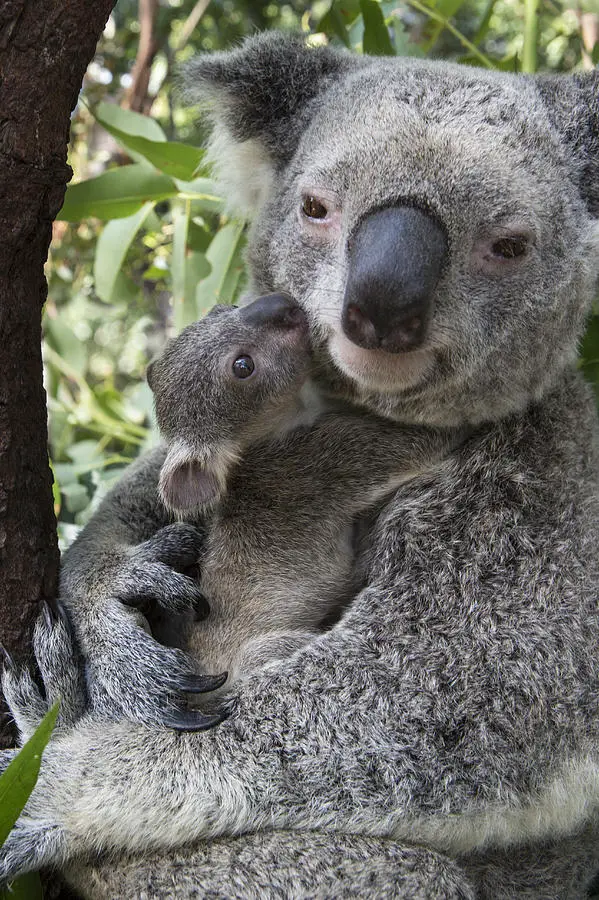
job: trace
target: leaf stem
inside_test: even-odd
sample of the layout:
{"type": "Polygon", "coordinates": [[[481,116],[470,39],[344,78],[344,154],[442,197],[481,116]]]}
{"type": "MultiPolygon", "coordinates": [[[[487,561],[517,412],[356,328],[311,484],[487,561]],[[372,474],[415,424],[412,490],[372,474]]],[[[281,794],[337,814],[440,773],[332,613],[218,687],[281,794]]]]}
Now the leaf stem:
{"type": "Polygon", "coordinates": [[[525,21],[524,26],[524,40],[522,58],[522,72],[531,74],[537,71],[537,45],[538,23],[538,0],[524,0],[525,21]]]}
{"type": "MultiPolygon", "coordinates": [[[[446,17],[425,5],[417,0],[407,0],[410,6],[424,14],[434,21],[439,23],[458,39],[463,46],[485,67],[491,69],[495,68],[494,62],[481,51],[461,32],[446,17]]],[[[531,3],[531,0],[526,1],[531,3]]]]}

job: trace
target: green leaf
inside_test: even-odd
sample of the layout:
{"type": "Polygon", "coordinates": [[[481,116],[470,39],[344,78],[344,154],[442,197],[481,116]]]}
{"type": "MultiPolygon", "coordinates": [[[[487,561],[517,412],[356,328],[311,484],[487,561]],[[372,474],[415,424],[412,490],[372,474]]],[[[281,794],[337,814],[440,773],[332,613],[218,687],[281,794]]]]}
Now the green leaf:
{"type": "Polygon", "coordinates": [[[158,257],[154,261],[144,272],[143,275],[144,280],[156,281],[165,279],[169,273],[169,268],[167,262],[162,257],[158,257]]]}
{"type": "MultiPolygon", "coordinates": [[[[179,142],[169,142],[165,140],[163,135],[157,140],[152,140],[137,131],[132,133],[128,130],[114,124],[114,107],[110,107],[111,111],[110,117],[106,117],[106,103],[101,112],[98,107],[94,113],[97,120],[125,149],[139,155],[167,175],[184,180],[191,180],[199,169],[205,152],[199,148],[179,142]]],[[[132,127],[141,128],[138,118],[145,119],[149,118],[130,113],[129,115],[136,115],[136,120],[132,123],[132,127]]],[[[122,114],[128,111],[120,110],[121,116],[115,117],[122,121],[122,114]]]]}
{"type": "Polygon", "coordinates": [[[53,317],[47,316],[44,323],[45,340],[75,369],[81,374],[85,371],[88,361],[88,353],[85,343],[81,341],[70,326],[65,321],[60,315],[53,317]]]}
{"type": "Polygon", "coordinates": [[[55,513],[57,516],[61,505],[61,498],[60,487],[56,473],[55,469],[51,461],[49,461],[50,468],[52,473],[53,480],[52,487],[53,501],[55,513]]]}
{"type": "MultiPolygon", "coordinates": [[[[459,10],[466,0],[437,0],[432,5],[439,14],[446,19],[451,19],[459,10]]],[[[425,53],[430,52],[444,30],[445,25],[441,22],[433,22],[430,32],[430,37],[424,46],[425,53]]]]}
{"type": "Polygon", "coordinates": [[[137,212],[148,201],[155,203],[177,195],[177,189],[172,180],[165,175],[151,170],[144,164],[133,164],[110,170],[95,178],[68,186],[64,204],[58,215],[59,220],[76,221],[92,216],[105,220],[128,217],[137,212]]]}
{"type": "Polygon", "coordinates": [[[127,135],[140,136],[155,142],[166,142],[166,135],[157,121],[151,117],[125,109],[113,103],[99,102],[92,111],[95,118],[102,123],[105,128],[112,127],[127,135]]]}
{"type": "Polygon", "coordinates": [[[94,262],[95,289],[98,296],[106,302],[111,302],[117,278],[129,248],[135,236],[143,224],[154,205],[151,201],[143,205],[136,213],[126,218],[121,218],[108,222],[104,228],[98,240],[94,262]]]}
{"type": "Polygon", "coordinates": [[[244,232],[244,223],[231,222],[217,232],[206,253],[206,257],[213,268],[210,275],[202,280],[197,286],[196,298],[198,315],[202,315],[216,303],[227,303],[231,302],[242,271],[242,264],[240,256],[244,232]]]}
{"type": "Polygon", "coordinates": [[[182,205],[173,207],[173,235],[172,258],[171,266],[173,299],[175,303],[183,298],[185,282],[185,262],[187,239],[187,234],[190,217],[189,201],[182,205]]]}
{"type": "Polygon", "coordinates": [[[82,484],[78,482],[72,482],[62,486],[62,498],[65,509],[74,514],[87,508],[89,504],[89,496],[87,488],[82,484]]]}
{"type": "Polygon", "coordinates": [[[476,33],[473,38],[473,43],[477,45],[481,43],[484,39],[486,37],[497,0],[487,0],[486,6],[483,12],[481,20],[476,33]]]}
{"type": "Polygon", "coordinates": [[[8,766],[0,778],[0,846],[4,843],[23,809],[37,781],[43,751],[49,741],[59,710],[58,700],[45,716],[35,732],[8,766]]]}
{"type": "Polygon", "coordinates": [[[43,900],[43,893],[41,881],[39,875],[34,872],[30,872],[21,876],[10,885],[10,889],[4,890],[0,890],[0,900],[43,900]]]}
{"type": "Polygon", "coordinates": [[[394,51],[381,7],[375,0],[360,0],[360,6],[362,13],[364,24],[363,53],[374,55],[394,55],[394,51]]]}
{"type": "Polygon", "coordinates": [[[348,32],[348,28],[360,14],[360,5],[359,0],[336,0],[330,5],[329,9],[316,24],[315,30],[330,35],[334,35],[340,38],[346,47],[350,48],[350,40],[348,32]]]}
{"type": "Polygon", "coordinates": [[[186,198],[192,200],[191,212],[193,216],[201,215],[205,213],[222,213],[224,206],[224,199],[219,195],[214,182],[212,179],[203,177],[188,181],[177,180],[176,184],[179,190],[186,198]]]}
{"type": "Polygon", "coordinates": [[[402,56],[422,58],[424,54],[421,48],[411,40],[410,34],[407,30],[398,16],[393,16],[392,23],[394,34],[394,39],[395,51],[398,56],[402,56]]]}
{"type": "Polygon", "coordinates": [[[189,224],[187,238],[188,246],[193,250],[204,252],[206,251],[212,239],[212,234],[205,226],[197,224],[197,222],[191,220],[189,224]]]}
{"type": "Polygon", "coordinates": [[[591,53],[591,57],[592,61],[595,66],[599,65],[599,41],[597,41],[594,46],[591,53]]]}

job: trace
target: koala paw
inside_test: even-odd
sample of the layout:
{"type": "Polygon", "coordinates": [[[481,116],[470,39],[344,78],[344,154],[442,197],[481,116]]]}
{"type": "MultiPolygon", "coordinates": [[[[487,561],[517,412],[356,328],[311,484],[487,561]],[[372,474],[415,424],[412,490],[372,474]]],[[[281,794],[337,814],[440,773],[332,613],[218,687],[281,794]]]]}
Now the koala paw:
{"type": "Polygon", "coordinates": [[[119,604],[115,603],[106,610],[107,617],[103,623],[105,642],[101,648],[97,648],[87,661],[87,680],[91,711],[94,716],[116,720],[125,718],[149,725],[160,725],[179,730],[203,730],[219,723],[223,718],[222,714],[207,715],[189,706],[187,695],[211,692],[220,688],[227,678],[226,673],[214,676],[198,673],[194,660],[181,650],[160,644],[119,604]]]}
{"type": "Polygon", "coordinates": [[[46,694],[43,696],[27,667],[17,667],[6,652],[2,680],[2,689],[8,706],[13,716],[23,743],[31,736],[50,707],[60,698],[61,703],[54,733],[69,730],[84,714],[87,704],[87,697],[82,656],[75,644],[66,614],[59,602],[54,602],[54,609],[46,602],[35,625],[33,637],[33,649],[46,694]]]}
{"type": "Polygon", "coordinates": [[[181,522],[164,527],[149,539],[133,548],[124,564],[115,575],[114,583],[110,585],[110,593],[123,603],[143,610],[154,603],[171,613],[180,614],[193,611],[197,619],[205,618],[209,612],[209,607],[195,579],[186,574],[198,564],[203,538],[199,531],[191,525],[181,522]]]}

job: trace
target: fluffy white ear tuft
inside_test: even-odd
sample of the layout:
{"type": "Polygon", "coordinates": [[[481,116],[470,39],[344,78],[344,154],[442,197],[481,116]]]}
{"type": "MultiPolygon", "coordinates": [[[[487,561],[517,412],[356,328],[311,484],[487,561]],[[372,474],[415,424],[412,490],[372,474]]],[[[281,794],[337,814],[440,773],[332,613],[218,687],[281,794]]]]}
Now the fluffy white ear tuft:
{"type": "Polygon", "coordinates": [[[229,444],[212,447],[193,448],[183,441],[175,441],[169,448],[159,476],[159,495],[166,508],[178,515],[188,515],[206,510],[218,502],[226,491],[227,477],[231,468],[239,459],[239,449],[229,444]]]}
{"type": "Polygon", "coordinates": [[[274,32],[265,32],[250,37],[234,50],[198,55],[186,64],[181,74],[183,93],[188,103],[204,105],[214,130],[209,148],[216,174],[231,207],[249,217],[259,208],[272,182],[276,168],[291,158],[303,133],[308,105],[348,69],[361,65],[357,58],[329,47],[309,48],[301,36],[274,32]]]}
{"type": "Polygon", "coordinates": [[[207,160],[211,165],[219,191],[225,199],[228,213],[246,218],[249,222],[261,207],[272,189],[275,170],[271,156],[258,138],[253,138],[240,142],[223,122],[216,121],[208,145],[207,160]]]}

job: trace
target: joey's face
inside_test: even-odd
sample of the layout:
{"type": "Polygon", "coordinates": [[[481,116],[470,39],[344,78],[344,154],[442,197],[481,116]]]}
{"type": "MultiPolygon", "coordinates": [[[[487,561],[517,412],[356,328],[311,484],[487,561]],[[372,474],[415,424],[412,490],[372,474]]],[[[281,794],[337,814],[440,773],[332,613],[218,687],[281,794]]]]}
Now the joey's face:
{"type": "Polygon", "coordinates": [[[574,356],[597,274],[598,232],[572,182],[571,167],[532,82],[441,64],[379,61],[363,64],[328,89],[305,119],[295,152],[267,190],[252,227],[249,256],[256,285],[285,290],[297,297],[307,313],[320,358],[366,405],[401,418],[445,424],[502,415],[538,396],[574,356]]]}
{"type": "Polygon", "coordinates": [[[148,369],[148,380],[154,394],[158,426],[167,441],[203,450],[230,442],[240,447],[275,430],[278,423],[295,410],[299,391],[309,372],[310,358],[307,321],[304,312],[284,294],[260,298],[244,308],[217,306],[203,319],[189,326],[170,342],[163,353],[148,369]]]}

